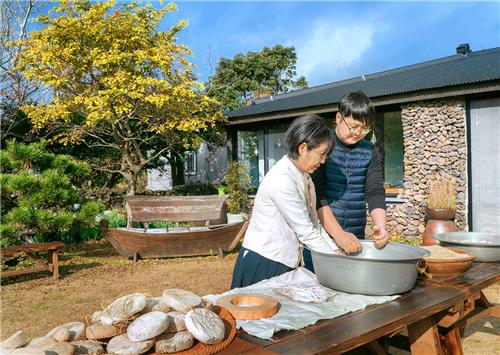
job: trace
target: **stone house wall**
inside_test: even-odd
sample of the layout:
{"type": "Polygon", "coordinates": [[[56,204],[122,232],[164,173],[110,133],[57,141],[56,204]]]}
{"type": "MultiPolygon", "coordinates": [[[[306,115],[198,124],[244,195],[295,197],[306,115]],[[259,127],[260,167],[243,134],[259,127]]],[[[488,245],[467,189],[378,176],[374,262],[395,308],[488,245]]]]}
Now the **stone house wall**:
{"type": "Polygon", "coordinates": [[[400,196],[405,202],[388,204],[388,221],[387,228],[389,235],[398,234],[408,239],[413,239],[422,236],[425,226],[425,209],[427,201],[429,178],[436,172],[443,172],[456,178],[457,202],[457,211],[455,223],[459,230],[467,230],[467,157],[466,112],[465,101],[457,98],[414,102],[410,104],[402,105],[402,119],[404,139],[404,193],[400,196]]]}

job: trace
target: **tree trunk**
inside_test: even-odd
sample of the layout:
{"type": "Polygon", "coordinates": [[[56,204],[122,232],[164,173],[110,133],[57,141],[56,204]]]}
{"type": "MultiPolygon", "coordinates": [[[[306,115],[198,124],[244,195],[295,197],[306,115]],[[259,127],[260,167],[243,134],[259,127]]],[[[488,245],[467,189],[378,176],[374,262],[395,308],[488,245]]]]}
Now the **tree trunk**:
{"type": "Polygon", "coordinates": [[[175,155],[173,157],[169,159],[170,164],[171,168],[172,184],[174,186],[182,185],[185,183],[184,176],[184,162],[179,156],[175,155]]]}
{"type": "Polygon", "coordinates": [[[137,179],[135,178],[130,179],[132,180],[127,180],[127,196],[134,196],[136,191],[136,187],[137,179]]]}
{"type": "Polygon", "coordinates": [[[122,174],[126,181],[127,185],[127,191],[126,195],[129,196],[134,196],[136,192],[137,188],[138,176],[138,172],[125,172],[127,173],[122,173],[122,174]]]}

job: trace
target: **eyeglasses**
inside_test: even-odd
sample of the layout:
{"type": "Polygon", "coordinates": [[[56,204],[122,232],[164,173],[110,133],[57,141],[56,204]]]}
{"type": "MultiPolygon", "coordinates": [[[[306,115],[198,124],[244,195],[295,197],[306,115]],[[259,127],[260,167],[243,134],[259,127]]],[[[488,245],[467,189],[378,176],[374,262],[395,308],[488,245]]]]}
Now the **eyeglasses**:
{"type": "Polygon", "coordinates": [[[364,128],[361,126],[355,127],[355,128],[350,126],[345,120],[343,116],[341,116],[342,120],[345,124],[349,131],[351,135],[360,135],[364,136],[368,134],[371,130],[371,128],[370,127],[364,128]]]}
{"type": "Polygon", "coordinates": [[[322,154],[318,153],[315,149],[311,149],[311,151],[312,151],[316,154],[317,154],[320,159],[321,164],[322,163],[325,163],[328,157],[328,154],[326,153],[322,154]]]}

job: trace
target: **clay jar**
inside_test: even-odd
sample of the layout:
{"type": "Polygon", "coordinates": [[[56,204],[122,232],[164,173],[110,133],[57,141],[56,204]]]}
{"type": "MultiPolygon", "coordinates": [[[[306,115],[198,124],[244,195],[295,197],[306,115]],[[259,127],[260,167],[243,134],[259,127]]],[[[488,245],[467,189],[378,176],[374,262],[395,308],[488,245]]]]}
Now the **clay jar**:
{"type": "Polygon", "coordinates": [[[434,209],[426,207],[426,212],[428,219],[424,232],[423,237],[423,244],[426,246],[432,245],[439,244],[439,240],[434,238],[436,234],[457,231],[457,229],[453,221],[455,216],[455,209],[434,209]]]}

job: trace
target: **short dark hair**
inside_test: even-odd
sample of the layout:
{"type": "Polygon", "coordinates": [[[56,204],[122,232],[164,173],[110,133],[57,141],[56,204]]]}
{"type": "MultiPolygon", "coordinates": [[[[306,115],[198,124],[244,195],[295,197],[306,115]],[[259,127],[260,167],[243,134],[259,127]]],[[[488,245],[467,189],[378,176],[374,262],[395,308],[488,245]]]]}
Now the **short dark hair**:
{"type": "Polygon", "coordinates": [[[375,110],[371,101],[366,94],[361,91],[356,92],[352,92],[342,96],[339,102],[339,110],[340,114],[344,117],[352,116],[356,120],[364,123],[367,127],[372,127],[375,119],[375,110]]]}
{"type": "Polygon", "coordinates": [[[297,118],[292,122],[286,132],[285,139],[285,149],[288,156],[295,159],[299,156],[298,148],[302,143],[306,143],[309,150],[314,149],[323,143],[328,143],[329,145],[328,152],[333,148],[334,143],[332,130],[328,126],[327,122],[321,117],[315,114],[308,114],[297,118]]]}

